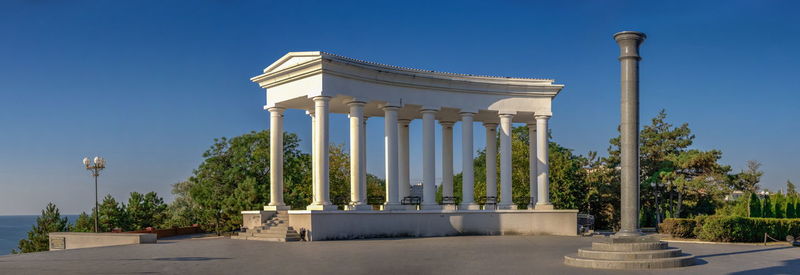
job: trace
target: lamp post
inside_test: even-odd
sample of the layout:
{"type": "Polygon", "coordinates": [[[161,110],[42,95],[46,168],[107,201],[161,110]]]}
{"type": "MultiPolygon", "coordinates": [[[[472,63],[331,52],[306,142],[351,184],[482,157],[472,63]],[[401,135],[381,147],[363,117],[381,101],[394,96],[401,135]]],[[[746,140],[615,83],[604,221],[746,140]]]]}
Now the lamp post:
{"type": "Polygon", "coordinates": [[[95,228],[95,233],[99,232],[99,224],[98,220],[99,216],[98,212],[99,208],[98,199],[98,177],[101,170],[105,168],[105,159],[100,157],[96,156],[91,163],[88,157],[83,158],[83,163],[86,169],[90,171],[92,176],[94,177],[95,183],[95,214],[94,212],[95,219],[95,223],[94,230],[95,228]]]}

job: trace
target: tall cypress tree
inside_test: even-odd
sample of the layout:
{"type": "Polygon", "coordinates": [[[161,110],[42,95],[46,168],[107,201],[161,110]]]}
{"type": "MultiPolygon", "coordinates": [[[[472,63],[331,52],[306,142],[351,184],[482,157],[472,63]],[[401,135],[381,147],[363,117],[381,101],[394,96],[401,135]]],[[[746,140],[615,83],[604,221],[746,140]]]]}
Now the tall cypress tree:
{"type": "Polygon", "coordinates": [[[762,217],[767,218],[773,218],[774,216],[773,207],[774,207],[773,203],[772,203],[769,195],[765,195],[763,200],[762,201],[762,217]]]}
{"type": "Polygon", "coordinates": [[[797,215],[795,211],[796,208],[797,198],[796,196],[787,196],[786,209],[786,218],[797,218],[797,215]]]}
{"type": "Polygon", "coordinates": [[[762,214],[763,216],[761,205],[761,201],[755,193],[750,193],[749,204],[749,217],[763,217],[762,214]]]}
{"type": "Polygon", "coordinates": [[[27,234],[28,238],[19,241],[19,250],[12,250],[12,253],[25,253],[43,251],[49,251],[49,232],[64,232],[69,230],[69,224],[66,217],[62,218],[60,215],[59,209],[51,201],[42,212],[41,216],[37,218],[36,223],[27,234]]]}
{"type": "Polygon", "coordinates": [[[775,217],[778,218],[786,218],[786,209],[787,199],[784,195],[780,193],[776,195],[775,200],[775,217]]]}

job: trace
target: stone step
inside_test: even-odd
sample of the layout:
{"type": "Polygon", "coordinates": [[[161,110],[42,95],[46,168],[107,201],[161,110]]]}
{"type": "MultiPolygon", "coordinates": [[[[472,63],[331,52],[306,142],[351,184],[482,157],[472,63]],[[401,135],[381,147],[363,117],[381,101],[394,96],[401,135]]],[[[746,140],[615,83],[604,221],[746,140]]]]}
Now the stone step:
{"type": "Polygon", "coordinates": [[[695,260],[694,256],[688,255],[676,257],[652,259],[620,260],[594,259],[586,258],[575,255],[564,256],[564,263],[571,266],[600,269],[643,269],[666,268],[684,267],[694,264],[695,260]]]}
{"type": "Polygon", "coordinates": [[[298,241],[301,239],[297,238],[276,237],[255,237],[249,236],[242,239],[245,240],[265,241],[278,242],[289,242],[298,241]]]}
{"type": "Polygon", "coordinates": [[[299,234],[295,235],[296,234],[277,233],[254,233],[250,235],[246,235],[246,236],[251,237],[280,237],[295,236],[299,236],[299,234]]]}
{"type": "Polygon", "coordinates": [[[661,250],[629,251],[599,251],[587,249],[578,249],[578,257],[593,259],[610,260],[625,260],[650,259],[677,257],[682,255],[681,249],[675,248],[669,248],[661,250]]]}
{"type": "Polygon", "coordinates": [[[597,242],[592,242],[592,250],[599,251],[613,251],[622,252],[639,251],[656,250],[667,249],[667,243],[662,241],[656,242],[650,242],[628,243],[619,243],[597,242]]]}

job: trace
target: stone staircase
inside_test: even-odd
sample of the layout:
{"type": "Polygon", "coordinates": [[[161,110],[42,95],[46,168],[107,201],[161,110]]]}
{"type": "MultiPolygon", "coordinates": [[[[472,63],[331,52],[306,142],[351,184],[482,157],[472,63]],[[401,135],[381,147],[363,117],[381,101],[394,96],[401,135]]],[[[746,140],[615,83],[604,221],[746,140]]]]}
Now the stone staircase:
{"type": "Polygon", "coordinates": [[[267,241],[280,242],[300,241],[300,235],[293,227],[289,226],[289,216],[287,211],[278,211],[272,217],[261,225],[255,228],[249,228],[239,233],[238,236],[232,236],[231,239],[267,241]]]}
{"type": "Polygon", "coordinates": [[[578,267],[604,269],[644,269],[682,267],[694,264],[695,259],[692,255],[684,254],[681,249],[668,247],[667,243],[659,240],[651,236],[642,236],[644,237],[624,238],[616,238],[606,237],[597,242],[592,242],[592,249],[579,249],[577,255],[573,255],[565,256],[565,264],[578,267]]]}

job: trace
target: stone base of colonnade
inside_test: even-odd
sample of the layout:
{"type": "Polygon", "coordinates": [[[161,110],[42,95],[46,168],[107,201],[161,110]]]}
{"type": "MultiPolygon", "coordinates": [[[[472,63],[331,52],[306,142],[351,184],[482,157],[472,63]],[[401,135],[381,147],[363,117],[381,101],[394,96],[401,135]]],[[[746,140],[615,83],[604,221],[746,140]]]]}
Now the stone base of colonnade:
{"type": "Polygon", "coordinates": [[[577,210],[418,210],[410,211],[405,209],[380,211],[366,210],[338,210],[324,211],[302,210],[288,210],[288,225],[298,231],[305,230],[307,240],[311,241],[398,237],[426,237],[472,235],[552,235],[577,236],[577,210]]]}

